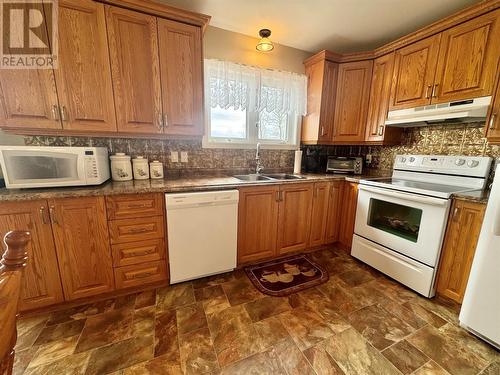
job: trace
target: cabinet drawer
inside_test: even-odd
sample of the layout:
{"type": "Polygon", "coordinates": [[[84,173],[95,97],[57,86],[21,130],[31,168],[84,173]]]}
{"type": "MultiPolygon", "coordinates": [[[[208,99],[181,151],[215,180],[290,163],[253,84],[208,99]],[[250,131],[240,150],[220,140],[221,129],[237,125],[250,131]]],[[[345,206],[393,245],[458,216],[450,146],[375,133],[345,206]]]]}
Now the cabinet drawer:
{"type": "Polygon", "coordinates": [[[109,222],[109,226],[111,241],[112,244],[146,240],[158,238],[164,238],[165,233],[163,216],[152,216],[154,217],[114,220],[109,222]]]}
{"type": "Polygon", "coordinates": [[[112,245],[113,265],[117,267],[141,263],[160,260],[165,258],[166,251],[163,238],[143,241],[126,243],[112,245]]]}
{"type": "Polygon", "coordinates": [[[167,279],[167,269],[165,260],[158,261],[150,262],[137,265],[132,265],[120,267],[114,269],[115,277],[115,284],[117,289],[132,287],[161,281],[167,279]]]}
{"type": "Polygon", "coordinates": [[[128,218],[148,217],[160,215],[163,215],[163,194],[132,194],[130,195],[108,196],[106,199],[108,219],[110,220],[128,218]]]}

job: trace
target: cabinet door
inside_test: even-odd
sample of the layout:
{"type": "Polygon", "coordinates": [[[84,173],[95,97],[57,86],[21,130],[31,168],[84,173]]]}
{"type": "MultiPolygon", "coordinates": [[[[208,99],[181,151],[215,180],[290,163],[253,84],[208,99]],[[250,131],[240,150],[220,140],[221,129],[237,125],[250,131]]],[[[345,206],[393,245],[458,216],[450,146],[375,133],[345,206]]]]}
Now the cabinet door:
{"type": "Polygon", "coordinates": [[[441,42],[435,81],[435,88],[431,103],[439,103],[492,95],[494,80],[498,60],[500,56],[500,10],[496,10],[447,30],[442,33],[441,42]]]}
{"type": "Polygon", "coordinates": [[[159,68],[157,29],[156,18],[145,14],[111,6],[105,6],[113,85],[116,107],[117,127],[119,132],[154,134],[162,132],[161,94],[159,68]]]}
{"type": "Polygon", "coordinates": [[[158,19],[158,29],[160,64],[160,73],[162,92],[162,107],[164,118],[164,130],[165,134],[186,135],[203,135],[203,98],[201,30],[199,27],[163,19],[158,19]]]}
{"type": "Polygon", "coordinates": [[[496,81],[496,85],[495,92],[493,96],[493,101],[489,109],[487,118],[486,123],[487,128],[486,131],[486,135],[489,143],[496,144],[500,144],[500,63],[499,61],[496,81]]]}
{"type": "Polygon", "coordinates": [[[276,254],[276,246],[278,215],[278,209],[279,187],[271,186],[265,187],[249,187],[239,189],[238,228],[238,264],[271,257],[276,254]]]}
{"type": "Polygon", "coordinates": [[[278,229],[277,248],[278,254],[282,254],[306,249],[309,241],[313,195],[313,184],[300,184],[283,185],[280,189],[280,195],[278,221],[278,229]]]}
{"type": "Polygon", "coordinates": [[[339,241],[339,233],[341,220],[340,219],[341,212],[342,206],[343,194],[343,181],[335,181],[331,183],[330,182],[329,195],[327,217],[327,221],[325,231],[325,243],[333,243],[339,241]]]}
{"type": "Polygon", "coordinates": [[[339,66],[337,95],[336,95],[335,116],[333,134],[333,142],[362,142],[365,137],[365,129],[369,100],[370,84],[372,72],[372,61],[357,62],[341,64],[339,66]]]}
{"type": "Polygon", "coordinates": [[[114,289],[114,281],[112,263],[107,224],[104,197],[80,197],[55,199],[49,201],[49,207],[64,293],[66,299],[70,300],[100,294],[114,289]]]}
{"type": "Polygon", "coordinates": [[[115,107],[112,88],[109,56],[104,11],[104,5],[88,0],[60,0],[58,9],[59,27],[59,68],[54,70],[61,107],[61,111],[64,129],[86,131],[116,131],[115,107]]]}
{"type": "Polygon", "coordinates": [[[378,58],[374,60],[370,91],[370,97],[368,111],[365,140],[369,142],[374,142],[388,144],[396,144],[400,142],[401,130],[394,128],[386,128],[385,123],[387,116],[389,104],[394,62],[394,53],[392,53],[378,58]]]}
{"type": "Polygon", "coordinates": [[[330,183],[325,182],[314,183],[313,198],[309,242],[309,246],[322,246],[325,242],[326,229],[329,205],[330,189],[330,183]]]}
{"type": "Polygon", "coordinates": [[[474,255],[482,224],[485,208],[484,204],[475,203],[460,201],[455,201],[451,212],[452,212],[445,237],[438,274],[437,293],[455,301],[461,303],[463,299],[474,255]]]}
{"type": "Polygon", "coordinates": [[[20,310],[30,310],[58,303],[63,301],[63,296],[61,284],[49,215],[46,200],[40,201],[14,202],[1,202],[0,207],[0,233],[1,239],[8,232],[12,230],[29,230],[32,237],[28,249],[28,260],[22,281],[20,310]]]}
{"type": "Polygon", "coordinates": [[[342,209],[340,217],[340,223],[339,242],[347,248],[351,248],[355,223],[357,205],[358,189],[358,184],[351,182],[345,182],[343,189],[343,198],[342,209]]]}
{"type": "Polygon", "coordinates": [[[390,107],[391,110],[415,107],[429,104],[433,87],[439,49],[441,34],[433,36],[412,44],[396,51],[391,92],[390,107]]]}
{"type": "Polygon", "coordinates": [[[335,104],[337,88],[339,67],[338,64],[327,61],[325,61],[322,90],[321,93],[321,103],[318,139],[322,142],[332,142],[333,140],[334,119],[335,111],[335,104]]]}

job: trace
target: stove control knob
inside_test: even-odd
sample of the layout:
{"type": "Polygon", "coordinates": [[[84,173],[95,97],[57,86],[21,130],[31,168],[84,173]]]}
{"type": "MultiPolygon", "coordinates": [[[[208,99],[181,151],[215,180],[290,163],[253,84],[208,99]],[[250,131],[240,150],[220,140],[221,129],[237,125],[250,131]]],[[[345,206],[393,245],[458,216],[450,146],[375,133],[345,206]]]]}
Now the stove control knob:
{"type": "Polygon", "coordinates": [[[472,160],[467,163],[468,167],[473,168],[479,165],[479,161],[475,160],[472,160]]]}
{"type": "Polygon", "coordinates": [[[461,166],[464,165],[466,160],[464,159],[457,159],[455,162],[455,163],[457,166],[461,166]]]}
{"type": "Polygon", "coordinates": [[[410,163],[413,163],[415,161],[415,157],[410,157],[409,160],[410,163]]]}
{"type": "Polygon", "coordinates": [[[401,157],[400,160],[401,163],[405,163],[406,161],[406,157],[401,157]]]}

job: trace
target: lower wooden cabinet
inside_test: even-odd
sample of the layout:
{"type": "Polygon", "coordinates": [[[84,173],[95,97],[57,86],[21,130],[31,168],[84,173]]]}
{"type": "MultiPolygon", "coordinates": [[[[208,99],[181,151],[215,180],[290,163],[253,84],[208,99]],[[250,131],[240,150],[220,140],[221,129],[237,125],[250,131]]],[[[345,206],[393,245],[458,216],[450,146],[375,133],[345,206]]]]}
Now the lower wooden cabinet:
{"type": "Polygon", "coordinates": [[[274,185],[272,186],[263,186],[240,188],[239,193],[238,224],[238,263],[244,263],[274,256],[276,253],[277,231],[278,225],[279,187],[274,185]]]}
{"type": "Polygon", "coordinates": [[[167,269],[165,261],[153,261],[155,262],[142,263],[142,264],[119,267],[114,269],[117,289],[128,288],[161,281],[167,279],[167,269]]]}
{"type": "Polygon", "coordinates": [[[479,236],[486,206],[486,205],[479,203],[455,200],[453,204],[442,250],[437,279],[437,293],[461,304],[463,299],[479,236]]]}
{"type": "Polygon", "coordinates": [[[330,183],[329,189],[329,193],[328,206],[325,230],[325,243],[333,243],[339,241],[340,216],[342,211],[343,191],[344,181],[334,181],[330,183]]]}
{"type": "Polygon", "coordinates": [[[358,190],[358,183],[346,181],[343,186],[342,199],[343,200],[342,205],[340,217],[340,221],[339,236],[338,241],[339,239],[340,244],[347,248],[351,248],[352,244],[355,222],[357,204],[358,190]]]}
{"type": "Polygon", "coordinates": [[[330,188],[331,183],[327,182],[319,182],[314,184],[311,220],[309,240],[309,247],[320,246],[326,243],[326,231],[329,208],[330,188]]]}
{"type": "Polygon", "coordinates": [[[14,230],[29,230],[32,237],[28,249],[28,261],[23,276],[20,305],[21,311],[34,309],[58,303],[63,301],[63,295],[58,265],[47,204],[45,200],[37,201],[15,202],[1,202],[0,207],[0,234],[2,239],[7,232],[14,230]]]}
{"type": "Polygon", "coordinates": [[[49,200],[49,209],[64,293],[66,301],[95,295],[114,290],[114,280],[106,214],[106,209],[104,197],[79,197],[49,200]]]}
{"type": "Polygon", "coordinates": [[[280,197],[278,213],[278,227],[277,250],[278,254],[285,254],[291,252],[303,250],[308,247],[310,227],[311,223],[311,212],[313,200],[313,183],[299,183],[295,184],[284,185],[280,187],[280,197]]]}

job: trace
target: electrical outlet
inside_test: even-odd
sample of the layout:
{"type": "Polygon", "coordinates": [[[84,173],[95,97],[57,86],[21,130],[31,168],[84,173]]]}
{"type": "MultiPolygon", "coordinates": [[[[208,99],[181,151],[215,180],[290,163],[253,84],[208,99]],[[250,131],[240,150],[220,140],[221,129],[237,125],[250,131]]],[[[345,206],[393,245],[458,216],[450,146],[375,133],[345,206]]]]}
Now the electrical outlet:
{"type": "Polygon", "coordinates": [[[188,161],[188,152],[186,151],[181,151],[180,154],[181,158],[179,159],[181,159],[181,163],[187,163],[188,161]]]}
{"type": "Polygon", "coordinates": [[[170,156],[170,158],[171,162],[175,163],[179,162],[179,155],[177,151],[171,151],[170,156]]]}

